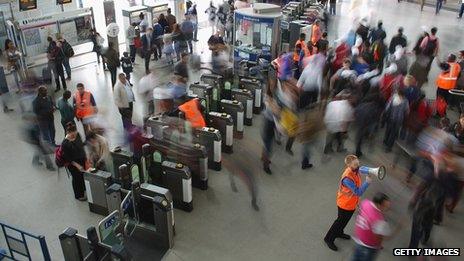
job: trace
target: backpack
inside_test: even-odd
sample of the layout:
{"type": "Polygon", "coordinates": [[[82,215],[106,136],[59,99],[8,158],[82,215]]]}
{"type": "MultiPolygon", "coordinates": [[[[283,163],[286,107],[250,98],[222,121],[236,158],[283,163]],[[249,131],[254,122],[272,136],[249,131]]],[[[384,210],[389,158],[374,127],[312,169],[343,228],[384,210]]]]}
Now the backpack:
{"type": "Polygon", "coordinates": [[[55,152],[55,162],[57,166],[57,167],[62,168],[60,167],[65,167],[69,165],[69,162],[66,162],[66,161],[63,156],[64,153],[61,145],[60,145],[56,147],[55,152]]]}
{"type": "Polygon", "coordinates": [[[65,56],[69,58],[74,56],[75,54],[73,47],[68,43],[66,41],[65,46],[65,53],[64,51],[65,56]]]}
{"type": "Polygon", "coordinates": [[[437,46],[437,43],[438,39],[433,39],[435,40],[430,39],[430,37],[429,37],[426,45],[423,51],[423,54],[427,56],[431,56],[433,55],[435,50],[437,46]]]}

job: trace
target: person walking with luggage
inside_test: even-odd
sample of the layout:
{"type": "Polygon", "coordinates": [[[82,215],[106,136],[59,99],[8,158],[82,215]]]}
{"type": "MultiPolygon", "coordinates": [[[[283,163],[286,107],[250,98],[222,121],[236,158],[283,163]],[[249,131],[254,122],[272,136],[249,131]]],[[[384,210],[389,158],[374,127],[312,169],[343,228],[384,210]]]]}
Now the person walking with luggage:
{"type": "Polygon", "coordinates": [[[52,55],[55,66],[55,79],[56,87],[55,92],[58,92],[61,88],[61,84],[63,88],[65,91],[67,88],[66,82],[64,74],[63,62],[65,58],[65,55],[62,48],[61,43],[62,42],[52,42],[51,45],[53,47],[51,55],[52,55]],[[61,79],[61,83],[60,85],[60,81],[61,79]]]}
{"type": "Polygon", "coordinates": [[[354,233],[354,240],[356,244],[353,256],[351,260],[354,261],[373,261],[376,257],[380,249],[382,249],[382,243],[385,238],[391,235],[391,229],[385,219],[384,213],[390,209],[391,203],[389,197],[383,193],[377,192],[371,201],[367,199],[361,202],[358,215],[356,218],[354,233]]]}
{"type": "Polygon", "coordinates": [[[132,126],[133,103],[135,102],[134,94],[130,85],[126,78],[126,76],[124,73],[120,73],[118,77],[119,81],[117,83],[114,88],[114,101],[121,115],[123,126],[125,130],[132,126]]]}
{"type": "Polygon", "coordinates": [[[83,83],[77,83],[77,90],[73,97],[73,105],[75,113],[76,119],[82,122],[86,136],[91,129],[91,124],[93,119],[98,111],[95,100],[93,96],[90,92],[86,90],[83,83]]]}
{"type": "Polygon", "coordinates": [[[345,162],[346,168],[341,178],[337,194],[337,205],[338,213],[337,218],[334,222],[325,236],[324,241],[331,250],[337,251],[338,247],[333,243],[337,237],[348,240],[352,237],[344,233],[344,229],[355,211],[361,197],[367,189],[372,180],[369,174],[362,183],[359,171],[360,164],[358,158],[354,155],[349,155],[345,157],[345,162]]]}
{"type": "Polygon", "coordinates": [[[75,199],[82,201],[86,200],[84,180],[84,172],[87,168],[87,158],[86,153],[84,148],[84,144],[77,130],[76,126],[69,122],[66,129],[66,135],[64,139],[61,144],[61,148],[63,160],[67,163],[66,166],[72,177],[72,183],[74,194],[75,199]]]}
{"type": "Polygon", "coordinates": [[[55,135],[54,116],[53,114],[55,110],[55,106],[52,97],[48,95],[46,86],[40,86],[38,89],[38,93],[36,97],[33,102],[33,110],[36,115],[39,128],[42,135],[43,140],[50,144],[51,146],[55,146],[55,135]]]}
{"type": "Polygon", "coordinates": [[[75,125],[75,120],[74,122],[75,115],[73,106],[69,103],[69,99],[71,98],[71,93],[69,90],[65,90],[67,91],[64,91],[62,96],[57,102],[56,106],[60,113],[61,117],[61,123],[65,132],[66,132],[66,128],[67,124],[71,122],[71,123],[75,125]]]}
{"type": "Polygon", "coordinates": [[[71,69],[69,61],[72,56],[74,56],[74,51],[72,47],[64,38],[60,37],[58,40],[59,44],[57,45],[61,45],[61,48],[64,55],[63,61],[63,65],[66,71],[67,76],[66,79],[67,80],[71,80],[71,69]]]}

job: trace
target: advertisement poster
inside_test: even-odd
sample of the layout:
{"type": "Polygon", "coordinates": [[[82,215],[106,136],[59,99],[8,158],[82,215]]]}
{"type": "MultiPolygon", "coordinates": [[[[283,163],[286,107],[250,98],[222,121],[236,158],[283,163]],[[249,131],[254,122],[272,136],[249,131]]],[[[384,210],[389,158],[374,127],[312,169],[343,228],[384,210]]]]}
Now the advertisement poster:
{"type": "Polygon", "coordinates": [[[77,31],[76,24],[74,20],[70,20],[66,21],[60,21],[60,29],[61,35],[67,42],[73,46],[79,44],[77,31]]]}
{"type": "Polygon", "coordinates": [[[105,20],[105,24],[108,25],[116,22],[115,13],[114,1],[105,1],[104,3],[103,1],[104,8],[105,20]]]}
{"type": "Polygon", "coordinates": [[[86,16],[82,17],[79,17],[75,19],[75,24],[77,32],[77,38],[78,42],[85,42],[89,40],[91,35],[90,31],[92,28],[92,17],[90,16],[86,16]]]}
{"type": "Polygon", "coordinates": [[[37,9],[37,0],[19,0],[19,10],[22,11],[26,11],[30,10],[37,9]]]}
{"type": "Polygon", "coordinates": [[[72,3],[72,0],[56,0],[56,3],[57,5],[66,4],[72,3]]]}

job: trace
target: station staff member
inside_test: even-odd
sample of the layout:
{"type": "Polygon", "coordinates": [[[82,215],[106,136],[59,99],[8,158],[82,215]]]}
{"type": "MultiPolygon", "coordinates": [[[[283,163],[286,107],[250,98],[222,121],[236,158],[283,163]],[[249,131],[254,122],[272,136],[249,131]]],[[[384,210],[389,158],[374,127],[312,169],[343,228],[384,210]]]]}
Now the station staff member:
{"type": "Polygon", "coordinates": [[[93,96],[89,91],[85,90],[84,84],[78,82],[77,86],[77,90],[73,98],[73,106],[75,111],[75,115],[78,120],[82,121],[83,127],[84,127],[84,131],[86,135],[91,129],[91,120],[95,115],[97,113],[97,109],[95,100],[93,96]]]}
{"type": "Polygon", "coordinates": [[[338,215],[336,219],[325,236],[324,241],[331,250],[335,251],[339,250],[333,241],[338,238],[349,240],[351,237],[343,232],[347,224],[351,218],[359,202],[360,197],[365,192],[372,180],[369,176],[366,176],[366,181],[362,183],[359,171],[359,166],[360,164],[358,158],[354,155],[349,155],[345,157],[345,165],[347,166],[341,178],[337,195],[337,199],[338,215]]]}
{"type": "Polygon", "coordinates": [[[456,61],[456,56],[453,54],[449,54],[447,64],[449,65],[449,69],[445,69],[447,65],[438,76],[436,81],[437,89],[437,97],[439,96],[443,97],[449,104],[449,90],[456,88],[457,81],[461,71],[461,66],[456,61]]]}
{"type": "Polygon", "coordinates": [[[320,20],[318,19],[317,18],[312,26],[311,44],[312,42],[313,46],[316,46],[317,42],[321,39],[322,35],[322,32],[320,26],[320,20]]]}
{"type": "MultiPolygon", "coordinates": [[[[298,45],[302,46],[301,47],[301,49],[304,53],[304,56],[307,57],[311,55],[311,54],[309,51],[305,42],[306,36],[306,34],[302,33],[301,33],[298,40],[296,41],[295,46],[295,50],[298,45]]],[[[296,63],[298,63],[300,59],[300,57],[299,53],[294,53],[293,60],[296,63]]]]}

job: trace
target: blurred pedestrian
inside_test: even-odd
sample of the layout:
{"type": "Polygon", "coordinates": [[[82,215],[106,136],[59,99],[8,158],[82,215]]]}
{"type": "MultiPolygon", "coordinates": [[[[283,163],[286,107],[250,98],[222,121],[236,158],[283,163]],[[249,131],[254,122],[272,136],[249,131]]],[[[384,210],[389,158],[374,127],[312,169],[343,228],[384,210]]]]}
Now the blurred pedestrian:
{"type": "Polygon", "coordinates": [[[154,52],[154,59],[155,61],[161,58],[162,57],[163,43],[164,30],[161,24],[159,23],[157,18],[154,18],[153,21],[153,36],[152,38],[154,42],[153,50],[154,52]]]}
{"type": "Polygon", "coordinates": [[[133,73],[133,64],[129,55],[127,52],[123,52],[123,57],[121,57],[121,62],[120,60],[121,66],[123,71],[126,76],[126,78],[130,85],[132,86],[134,85],[130,82],[131,76],[132,71],[133,73]]]}
{"type": "Polygon", "coordinates": [[[33,110],[36,115],[38,124],[42,135],[43,140],[49,143],[50,145],[55,146],[55,135],[54,116],[53,114],[55,110],[55,105],[52,97],[48,95],[47,88],[44,86],[39,86],[37,96],[33,102],[33,110]]]}
{"type": "Polygon", "coordinates": [[[130,24],[128,28],[127,27],[126,35],[127,41],[129,45],[130,55],[131,62],[133,63],[135,62],[136,50],[135,40],[137,36],[136,32],[136,28],[137,24],[135,22],[131,24],[130,24]]]}
{"type": "Polygon", "coordinates": [[[361,197],[367,189],[372,180],[368,174],[364,182],[361,181],[359,170],[360,164],[358,158],[352,154],[345,157],[345,162],[346,168],[342,175],[337,194],[337,204],[338,214],[337,218],[334,222],[325,236],[324,241],[331,250],[337,251],[338,247],[334,244],[335,238],[340,238],[348,240],[352,237],[344,233],[344,229],[355,211],[361,197]]]}
{"type": "Polygon", "coordinates": [[[400,129],[401,129],[406,118],[409,113],[409,105],[408,101],[404,95],[404,89],[399,89],[392,97],[387,104],[385,109],[383,113],[383,117],[385,117],[386,123],[386,129],[384,138],[383,143],[385,147],[386,152],[391,152],[393,146],[399,134],[400,129]]]}
{"type": "Polygon", "coordinates": [[[403,31],[404,31],[403,27],[399,27],[398,29],[398,33],[394,36],[392,38],[390,42],[388,50],[389,50],[390,55],[392,55],[395,53],[397,46],[401,46],[402,48],[406,48],[407,44],[407,40],[405,36],[403,35],[403,31]]]}
{"type": "Polygon", "coordinates": [[[168,8],[167,11],[166,19],[171,33],[174,29],[174,25],[177,24],[176,18],[172,13],[172,12],[171,8],[168,8]]]}
{"type": "Polygon", "coordinates": [[[108,169],[110,157],[110,153],[108,143],[106,138],[92,131],[87,135],[87,144],[89,155],[90,166],[96,169],[105,171],[109,171],[108,169]]]}
{"type": "MultiPolygon", "coordinates": [[[[90,38],[93,44],[93,46],[92,51],[96,53],[97,57],[97,61],[99,65],[100,63],[100,58],[102,55],[102,46],[105,40],[104,39],[95,29],[91,29],[90,31],[91,35],[90,38]]],[[[103,65],[103,69],[106,70],[106,65],[104,60],[102,58],[103,65]]]]}
{"type": "Polygon", "coordinates": [[[217,8],[214,6],[213,1],[210,1],[210,5],[209,6],[205,11],[206,14],[208,14],[208,20],[210,25],[212,29],[212,33],[213,35],[216,30],[215,25],[216,27],[216,21],[217,17],[216,12],[217,12],[217,8]]]}
{"type": "MultiPolygon", "coordinates": [[[[431,65],[435,57],[437,56],[439,48],[439,39],[436,35],[437,31],[437,27],[433,27],[430,32],[430,35],[425,35],[419,46],[421,53],[427,57],[429,59],[427,67],[427,76],[430,70],[431,66],[431,65]]],[[[440,1],[442,0],[438,0],[436,1],[440,1]]]]}
{"type": "Polygon", "coordinates": [[[327,130],[326,140],[324,150],[324,154],[327,154],[333,152],[333,148],[332,145],[334,140],[337,140],[337,152],[345,152],[344,141],[346,139],[349,123],[354,120],[354,110],[350,102],[347,97],[339,97],[338,100],[334,100],[330,102],[327,106],[325,115],[324,120],[327,130]]]}
{"type": "Polygon", "coordinates": [[[20,91],[21,71],[20,59],[21,59],[22,54],[17,49],[14,45],[13,41],[9,39],[5,39],[5,52],[7,59],[7,65],[6,69],[10,72],[11,72],[14,78],[16,86],[18,92],[20,91]]]}
{"type": "Polygon", "coordinates": [[[379,192],[375,194],[372,200],[373,201],[366,199],[361,202],[359,209],[359,213],[356,219],[354,234],[355,232],[354,240],[356,244],[354,253],[351,261],[371,261],[375,260],[378,253],[383,247],[382,246],[383,239],[391,235],[391,229],[385,219],[384,213],[390,209],[391,202],[388,196],[383,193],[379,192]]]}
{"type": "Polygon", "coordinates": [[[190,54],[194,53],[193,52],[193,45],[192,40],[193,42],[194,25],[192,21],[191,20],[190,16],[187,15],[182,23],[181,22],[180,28],[185,37],[185,38],[187,42],[190,54]]]}
{"type": "Polygon", "coordinates": [[[181,58],[181,54],[184,52],[188,52],[188,44],[186,35],[185,35],[178,24],[174,25],[174,30],[172,34],[172,38],[174,43],[174,48],[176,53],[177,61],[180,61],[181,58]]]}
{"type": "Polygon", "coordinates": [[[143,50],[142,50],[145,61],[145,73],[148,74],[150,73],[149,66],[150,61],[152,53],[153,53],[154,45],[154,41],[153,30],[150,26],[149,28],[147,28],[146,34],[143,35],[141,39],[143,46],[143,50]]]}
{"type": "Polygon", "coordinates": [[[70,64],[69,62],[70,58],[74,56],[74,51],[72,47],[64,38],[61,37],[56,40],[58,41],[62,51],[64,55],[63,60],[63,62],[62,62],[65,69],[67,75],[66,80],[71,80],[71,69],[70,64]]]}
{"type": "Polygon", "coordinates": [[[151,73],[142,77],[139,82],[137,89],[139,96],[143,99],[145,104],[144,107],[144,116],[150,116],[155,112],[153,96],[153,91],[159,80],[155,73],[151,71],[151,73]]]}
{"type": "Polygon", "coordinates": [[[113,88],[116,83],[117,73],[117,68],[120,67],[120,61],[118,51],[114,48],[118,47],[114,46],[113,42],[109,42],[108,44],[108,48],[104,54],[103,54],[107,67],[110,72],[111,76],[111,87],[113,88]]]}

